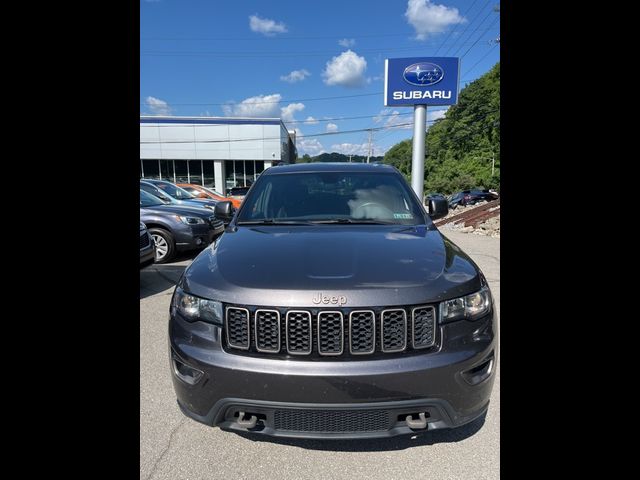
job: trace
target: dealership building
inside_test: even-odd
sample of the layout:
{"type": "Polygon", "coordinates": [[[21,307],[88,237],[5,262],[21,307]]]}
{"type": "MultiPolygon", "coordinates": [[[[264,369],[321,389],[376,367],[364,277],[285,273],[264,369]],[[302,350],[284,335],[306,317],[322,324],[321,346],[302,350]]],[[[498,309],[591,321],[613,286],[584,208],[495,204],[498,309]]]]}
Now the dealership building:
{"type": "Polygon", "coordinates": [[[294,132],[289,132],[280,118],[183,117],[167,116],[140,116],[140,178],[164,179],[177,183],[199,184],[225,194],[233,186],[250,186],[262,171],[276,163],[294,163],[297,156],[294,132]]]}

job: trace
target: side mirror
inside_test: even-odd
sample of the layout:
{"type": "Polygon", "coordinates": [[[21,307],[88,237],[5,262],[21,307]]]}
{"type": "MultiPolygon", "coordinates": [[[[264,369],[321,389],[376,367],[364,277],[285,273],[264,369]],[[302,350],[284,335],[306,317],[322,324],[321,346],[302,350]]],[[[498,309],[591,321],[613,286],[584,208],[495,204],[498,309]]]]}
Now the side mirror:
{"type": "Polygon", "coordinates": [[[430,199],[428,207],[429,213],[430,218],[433,220],[444,217],[448,214],[448,203],[446,199],[437,198],[433,199],[430,199]]]}
{"type": "Polygon", "coordinates": [[[233,216],[233,207],[231,201],[221,201],[216,204],[214,209],[214,213],[216,217],[226,222],[230,221],[233,216]]]}

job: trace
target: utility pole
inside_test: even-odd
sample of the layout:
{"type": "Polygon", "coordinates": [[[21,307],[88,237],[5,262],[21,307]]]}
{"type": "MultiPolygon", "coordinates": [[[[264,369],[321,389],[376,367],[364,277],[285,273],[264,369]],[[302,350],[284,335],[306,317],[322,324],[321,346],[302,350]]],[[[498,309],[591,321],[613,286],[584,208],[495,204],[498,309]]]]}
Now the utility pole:
{"type": "Polygon", "coordinates": [[[349,155],[349,163],[352,163],[352,161],[351,158],[352,160],[352,155],[349,155]]]}
{"type": "Polygon", "coordinates": [[[370,128],[369,133],[369,143],[368,150],[367,163],[370,163],[370,157],[372,153],[372,131],[370,128]]]}
{"type": "Polygon", "coordinates": [[[419,199],[424,199],[424,177],[425,155],[426,121],[426,105],[418,104],[414,106],[414,127],[412,147],[412,169],[411,173],[412,187],[419,199]]]}
{"type": "Polygon", "coordinates": [[[495,159],[495,153],[492,153],[492,178],[494,175],[495,159]]]}

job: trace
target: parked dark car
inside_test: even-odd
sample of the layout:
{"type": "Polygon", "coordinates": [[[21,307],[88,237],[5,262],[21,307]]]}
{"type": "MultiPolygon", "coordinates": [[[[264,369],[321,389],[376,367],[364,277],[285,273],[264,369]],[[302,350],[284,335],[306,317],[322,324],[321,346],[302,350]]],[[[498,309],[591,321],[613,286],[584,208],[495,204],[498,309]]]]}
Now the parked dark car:
{"type": "Polygon", "coordinates": [[[146,225],[142,222],[140,222],[140,269],[144,268],[154,263],[155,253],[155,244],[148,231],[146,225]]]}
{"type": "Polygon", "coordinates": [[[431,193],[427,195],[426,195],[425,199],[428,204],[428,201],[434,199],[447,200],[445,196],[443,194],[437,193],[431,193]]]}
{"type": "Polygon", "coordinates": [[[164,203],[158,198],[140,189],[140,220],[145,223],[155,244],[155,263],[166,263],[173,259],[177,252],[204,248],[224,232],[223,222],[215,217],[210,210],[199,207],[192,207],[184,205],[171,205],[164,203]]]}
{"type": "Polygon", "coordinates": [[[474,190],[466,190],[454,194],[449,201],[449,208],[453,209],[460,205],[464,206],[469,205],[473,205],[481,201],[491,201],[498,198],[498,194],[488,190],[481,190],[478,189],[474,190]]]}
{"type": "MultiPolygon", "coordinates": [[[[434,226],[432,220],[447,215],[448,207],[443,199],[430,200],[427,212],[400,172],[389,165],[311,163],[271,167],[261,174],[221,238],[198,255],[180,278],[171,301],[169,327],[171,375],[179,406],[187,416],[211,426],[256,434],[313,438],[358,438],[385,437],[463,425],[486,413],[494,380],[497,356],[496,317],[488,283],[476,264],[434,226]]],[[[229,201],[216,205],[216,216],[229,218],[233,209],[229,201]]]]}
{"type": "Polygon", "coordinates": [[[140,179],[140,188],[153,195],[163,200],[176,204],[180,204],[188,206],[204,207],[213,210],[218,200],[198,198],[194,195],[168,181],[149,179],[140,179]],[[168,200],[170,197],[173,201],[168,200]]]}

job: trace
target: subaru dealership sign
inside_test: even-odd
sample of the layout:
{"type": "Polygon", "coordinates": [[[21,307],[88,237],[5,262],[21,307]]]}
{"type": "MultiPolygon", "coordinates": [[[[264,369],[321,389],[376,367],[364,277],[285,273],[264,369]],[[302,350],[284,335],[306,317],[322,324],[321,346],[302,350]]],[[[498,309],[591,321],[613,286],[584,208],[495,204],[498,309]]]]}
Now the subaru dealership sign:
{"type": "Polygon", "coordinates": [[[459,83],[459,57],[412,57],[410,58],[385,59],[385,106],[434,105],[432,106],[453,105],[457,103],[459,83]]]}

